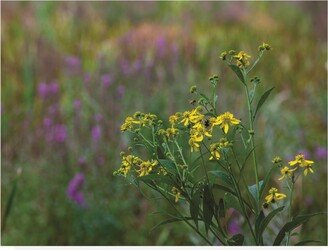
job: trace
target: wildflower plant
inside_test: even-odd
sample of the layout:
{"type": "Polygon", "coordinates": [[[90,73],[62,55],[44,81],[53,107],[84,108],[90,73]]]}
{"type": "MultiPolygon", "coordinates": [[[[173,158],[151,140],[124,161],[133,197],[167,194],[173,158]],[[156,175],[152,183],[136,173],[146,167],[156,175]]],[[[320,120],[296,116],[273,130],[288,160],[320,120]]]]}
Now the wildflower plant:
{"type": "MultiPolygon", "coordinates": [[[[263,179],[259,173],[255,136],[257,136],[255,122],[261,108],[274,88],[269,89],[262,94],[258,93],[257,87],[261,82],[258,77],[251,77],[253,70],[265,53],[271,50],[270,45],[264,43],[259,47],[258,58],[253,62],[249,61],[252,57],[243,51],[237,52],[233,50],[222,52],[220,57],[236,75],[244,91],[247,103],[245,113],[248,117],[248,122],[244,121],[230,110],[219,110],[218,105],[218,98],[216,94],[220,79],[217,75],[210,77],[209,81],[212,88],[212,93],[207,95],[198,90],[197,86],[190,87],[190,93],[195,96],[190,105],[194,105],[190,110],[175,113],[168,117],[167,121],[163,121],[155,114],[137,112],[133,115],[127,117],[121,127],[121,131],[131,135],[131,144],[126,152],[121,153],[122,161],[121,166],[114,174],[123,176],[138,187],[142,183],[156,192],[171,205],[175,213],[163,212],[169,218],[157,225],[160,226],[175,222],[184,222],[209,245],[217,244],[226,245],[290,245],[293,230],[307,221],[311,217],[318,214],[302,215],[294,215],[292,209],[294,185],[302,174],[306,177],[314,172],[313,168],[314,162],[299,154],[286,165],[280,157],[276,157],[270,162],[260,163],[266,166],[263,170],[263,179]],[[230,235],[228,231],[227,212],[231,207],[239,212],[245,222],[242,233],[230,235]],[[273,237],[264,239],[263,235],[274,217],[284,213],[288,213],[287,221],[273,237]],[[281,174],[280,178],[274,179],[275,183],[280,183],[279,187],[270,185],[275,172],[281,174]],[[246,171],[252,172],[253,179],[246,179],[246,171]],[[281,191],[287,186],[288,193],[281,191]],[[242,161],[240,155],[245,156],[242,161]]],[[[295,243],[301,245],[311,241],[295,243]]]]}

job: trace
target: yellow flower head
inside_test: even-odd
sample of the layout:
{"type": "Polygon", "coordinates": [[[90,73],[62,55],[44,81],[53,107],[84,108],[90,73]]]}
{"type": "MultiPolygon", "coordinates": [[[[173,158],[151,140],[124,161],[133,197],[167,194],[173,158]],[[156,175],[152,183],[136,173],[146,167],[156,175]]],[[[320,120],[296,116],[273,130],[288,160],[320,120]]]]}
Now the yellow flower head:
{"type": "Polygon", "coordinates": [[[297,165],[297,164],[301,167],[307,167],[310,163],[310,165],[314,163],[314,161],[308,160],[306,160],[304,154],[300,154],[296,155],[294,160],[293,161],[289,161],[289,165],[292,166],[297,165]]]}
{"type": "Polygon", "coordinates": [[[158,164],[157,160],[153,160],[149,161],[143,161],[139,166],[139,170],[136,171],[139,173],[139,177],[145,176],[149,174],[158,164]]]}
{"type": "Polygon", "coordinates": [[[199,133],[198,131],[192,130],[191,131],[191,136],[190,134],[189,144],[191,147],[191,152],[195,151],[199,151],[200,145],[200,144],[203,140],[204,138],[203,134],[199,133]]]}
{"type": "Polygon", "coordinates": [[[121,131],[123,132],[129,130],[130,130],[130,131],[134,129],[134,125],[136,124],[140,124],[140,121],[135,120],[133,117],[130,116],[126,117],[126,118],[124,122],[121,126],[121,131]]]}
{"type": "Polygon", "coordinates": [[[169,121],[172,126],[174,126],[177,122],[179,118],[179,117],[176,113],[175,115],[171,115],[169,118],[169,121]]]}
{"type": "Polygon", "coordinates": [[[281,180],[285,178],[285,177],[287,178],[291,176],[294,170],[295,172],[296,168],[292,169],[288,168],[290,167],[284,166],[280,171],[282,175],[278,180],[281,180]]]}
{"type": "Polygon", "coordinates": [[[311,173],[315,173],[314,172],[312,168],[312,164],[306,164],[308,165],[304,166],[305,170],[304,168],[304,176],[308,176],[307,175],[309,172],[311,173]]]}
{"type": "Polygon", "coordinates": [[[130,171],[133,165],[137,165],[141,163],[143,161],[140,158],[132,155],[127,155],[122,154],[122,161],[121,166],[115,173],[124,175],[126,178],[126,176],[130,171]]]}
{"type": "Polygon", "coordinates": [[[214,159],[219,160],[221,156],[220,153],[220,143],[213,143],[215,144],[211,144],[210,147],[210,151],[211,155],[209,159],[209,160],[213,160],[214,159]]]}
{"type": "Polygon", "coordinates": [[[195,124],[192,128],[192,134],[194,130],[195,131],[200,134],[202,134],[210,138],[212,137],[212,129],[210,127],[206,127],[202,122],[199,122],[195,124]]]}
{"type": "Polygon", "coordinates": [[[175,196],[175,202],[177,203],[179,201],[181,194],[181,192],[175,187],[173,187],[172,190],[173,195],[175,196]]]}
{"type": "Polygon", "coordinates": [[[219,125],[223,130],[225,134],[227,134],[229,129],[229,126],[236,125],[238,125],[240,122],[241,121],[233,117],[235,116],[229,112],[224,112],[226,113],[222,114],[219,116],[214,120],[212,120],[214,126],[215,125],[219,125]]]}
{"type": "Polygon", "coordinates": [[[182,118],[181,123],[183,123],[183,125],[187,127],[190,123],[195,124],[203,120],[204,116],[201,112],[201,108],[199,107],[196,108],[190,111],[185,111],[182,116],[183,116],[183,120],[182,118]]]}
{"type": "Polygon", "coordinates": [[[280,200],[285,198],[287,197],[286,195],[282,193],[278,193],[278,189],[272,187],[269,191],[269,195],[268,195],[265,197],[266,203],[275,203],[276,200],[280,200]]]}
{"type": "Polygon", "coordinates": [[[173,128],[168,128],[165,133],[165,134],[168,138],[175,137],[178,133],[178,129],[171,127],[173,128]]]}
{"type": "Polygon", "coordinates": [[[248,60],[248,58],[250,58],[252,57],[243,51],[240,51],[237,55],[233,56],[237,61],[237,66],[240,67],[244,67],[249,65],[250,64],[248,60]]]}

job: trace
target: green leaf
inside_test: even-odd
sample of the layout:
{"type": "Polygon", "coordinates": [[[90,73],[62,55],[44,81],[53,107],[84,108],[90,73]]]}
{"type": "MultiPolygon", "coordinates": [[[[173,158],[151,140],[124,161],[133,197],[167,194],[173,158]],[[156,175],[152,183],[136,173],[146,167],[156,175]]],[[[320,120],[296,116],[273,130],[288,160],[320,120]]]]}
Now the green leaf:
{"type": "Polygon", "coordinates": [[[226,173],[222,171],[216,170],[218,171],[209,171],[209,173],[210,173],[218,177],[220,177],[218,178],[226,184],[230,186],[234,185],[233,184],[233,182],[230,176],[226,173]]]}
{"type": "Polygon", "coordinates": [[[253,116],[253,118],[254,120],[257,113],[266,100],[269,96],[271,92],[274,88],[273,86],[272,88],[271,88],[265,92],[264,93],[261,97],[258,103],[253,116]]]}
{"type": "Polygon", "coordinates": [[[200,206],[201,196],[202,190],[202,186],[200,186],[194,193],[191,198],[190,209],[190,214],[194,221],[197,228],[198,228],[198,217],[200,206]]]}
{"type": "Polygon", "coordinates": [[[212,195],[211,190],[209,185],[207,185],[204,187],[203,200],[203,218],[204,220],[206,233],[208,233],[209,228],[211,224],[214,213],[214,208],[215,204],[212,198],[212,195]]]}
{"type": "Polygon", "coordinates": [[[242,83],[245,84],[245,81],[244,76],[241,70],[238,66],[231,64],[229,66],[235,73],[242,83]]]}
{"type": "Polygon", "coordinates": [[[280,207],[270,212],[261,222],[259,226],[258,235],[261,236],[262,236],[263,233],[265,229],[268,225],[272,219],[277,213],[281,212],[284,208],[284,206],[280,207]]]}
{"type": "Polygon", "coordinates": [[[174,218],[168,219],[164,221],[161,222],[153,227],[150,231],[152,231],[161,226],[175,222],[185,221],[186,220],[192,220],[192,218],[190,217],[185,217],[183,218],[174,218]]]}
{"type": "Polygon", "coordinates": [[[7,203],[5,208],[5,212],[2,220],[1,231],[3,232],[5,228],[8,217],[13,206],[13,201],[17,191],[17,186],[18,178],[15,178],[13,182],[13,184],[12,189],[8,198],[7,203]]]}
{"type": "Polygon", "coordinates": [[[224,198],[225,206],[228,208],[233,208],[237,210],[241,213],[242,213],[242,209],[237,198],[230,193],[225,193],[224,198]]]}
{"type": "Polygon", "coordinates": [[[155,183],[161,183],[170,185],[174,185],[174,182],[172,180],[168,175],[150,174],[145,176],[139,177],[137,177],[137,180],[152,185],[153,185],[155,181],[155,183]]]}
{"type": "Polygon", "coordinates": [[[309,215],[305,215],[294,217],[291,222],[286,223],[282,228],[277,235],[273,244],[275,246],[280,245],[286,234],[302,224],[306,222],[313,216],[319,214],[311,214],[309,215]]]}
{"type": "Polygon", "coordinates": [[[227,243],[228,241],[229,246],[242,246],[244,242],[244,236],[241,234],[237,234],[233,236],[229,239],[228,239],[227,243]]]}
{"type": "MultiPolygon", "coordinates": [[[[248,186],[249,191],[255,200],[256,201],[258,201],[257,190],[257,185],[255,184],[251,186],[248,186]]],[[[259,189],[260,191],[263,185],[263,180],[262,180],[260,181],[259,182],[259,189]]]]}
{"type": "Polygon", "coordinates": [[[172,160],[164,159],[159,159],[159,161],[162,167],[164,167],[166,171],[167,171],[172,174],[176,174],[177,172],[177,170],[175,164],[172,160]]]}
{"type": "Polygon", "coordinates": [[[261,210],[257,218],[256,217],[255,226],[255,232],[257,236],[257,239],[259,235],[260,237],[259,230],[260,226],[262,222],[265,217],[263,211],[261,210]]]}
{"type": "Polygon", "coordinates": [[[260,201],[262,198],[264,189],[269,181],[273,171],[276,167],[277,166],[272,166],[270,170],[267,173],[264,179],[263,184],[260,189],[260,201]]]}
{"type": "Polygon", "coordinates": [[[225,208],[223,199],[221,198],[219,201],[219,216],[220,218],[224,218],[225,216],[225,208]]]}
{"type": "Polygon", "coordinates": [[[308,243],[319,243],[322,241],[314,240],[305,240],[301,241],[295,244],[294,246],[302,246],[307,244],[308,243]]]}
{"type": "MultiPolygon", "coordinates": [[[[236,193],[230,189],[222,185],[218,184],[213,184],[213,188],[221,190],[227,192],[231,194],[237,198],[238,197],[237,194],[238,193],[236,193]]],[[[243,199],[244,205],[245,203],[247,207],[252,211],[253,211],[252,207],[249,205],[247,201],[243,199]]]]}

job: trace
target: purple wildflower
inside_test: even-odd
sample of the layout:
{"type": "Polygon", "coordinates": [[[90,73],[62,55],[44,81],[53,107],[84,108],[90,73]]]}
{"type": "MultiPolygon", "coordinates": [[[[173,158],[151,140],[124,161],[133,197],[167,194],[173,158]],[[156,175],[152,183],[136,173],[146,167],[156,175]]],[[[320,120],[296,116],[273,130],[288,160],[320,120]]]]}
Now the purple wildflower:
{"type": "Polygon", "coordinates": [[[101,135],[101,129],[99,125],[95,125],[92,129],[92,138],[94,141],[98,141],[100,139],[101,135]]]}
{"type": "Polygon", "coordinates": [[[67,136],[67,130],[65,125],[61,124],[58,124],[53,127],[53,138],[52,136],[53,141],[60,143],[62,143],[66,140],[67,136]]]}
{"type": "Polygon", "coordinates": [[[91,75],[88,73],[87,72],[84,76],[84,82],[85,84],[89,84],[91,80],[91,75]]]}
{"type": "Polygon", "coordinates": [[[65,62],[67,66],[70,70],[75,70],[79,68],[81,63],[79,58],[75,56],[69,56],[65,58],[65,62]]]}
{"type": "Polygon", "coordinates": [[[241,229],[240,231],[240,226],[238,224],[236,220],[232,220],[228,225],[228,230],[229,234],[234,235],[240,233],[241,229]]]}
{"type": "Polygon", "coordinates": [[[112,79],[110,75],[108,74],[104,74],[106,75],[102,75],[101,80],[102,83],[105,88],[109,87],[111,85],[112,81],[112,79]]]}
{"type": "Polygon", "coordinates": [[[44,126],[48,128],[52,125],[52,121],[51,118],[47,117],[45,119],[44,117],[43,124],[44,126]]]}
{"type": "Polygon", "coordinates": [[[319,146],[317,147],[316,147],[315,151],[315,155],[317,159],[326,159],[327,157],[327,148],[319,146]]]}
{"type": "Polygon", "coordinates": [[[166,41],[164,37],[159,37],[156,42],[156,43],[157,50],[159,57],[163,57],[165,53],[165,51],[166,41]]]}
{"type": "Polygon", "coordinates": [[[117,88],[117,93],[119,98],[122,98],[125,92],[125,86],[123,85],[119,85],[117,88]]]}
{"type": "Polygon", "coordinates": [[[43,83],[39,83],[38,86],[38,93],[41,98],[46,98],[48,94],[48,87],[46,83],[42,82],[43,83]]]}
{"type": "Polygon", "coordinates": [[[81,166],[86,164],[86,158],[84,156],[80,156],[82,157],[79,157],[78,162],[79,166],[80,164],[81,166]]]}
{"type": "Polygon", "coordinates": [[[85,202],[84,195],[82,191],[84,185],[85,177],[83,173],[76,173],[75,175],[70,181],[68,185],[67,191],[67,195],[70,199],[76,203],[81,206],[85,206],[85,202]]]}
{"type": "Polygon", "coordinates": [[[104,117],[100,114],[96,114],[95,117],[96,122],[100,122],[103,118],[104,117]]]}
{"type": "Polygon", "coordinates": [[[58,93],[59,87],[57,83],[55,82],[53,82],[49,84],[48,87],[48,94],[50,95],[54,95],[58,93]]]}

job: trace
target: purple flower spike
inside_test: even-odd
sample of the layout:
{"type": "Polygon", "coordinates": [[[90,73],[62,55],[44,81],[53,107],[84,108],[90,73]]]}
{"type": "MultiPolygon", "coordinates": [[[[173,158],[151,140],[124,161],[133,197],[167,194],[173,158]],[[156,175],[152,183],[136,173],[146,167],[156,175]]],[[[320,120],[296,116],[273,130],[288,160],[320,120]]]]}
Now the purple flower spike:
{"type": "Polygon", "coordinates": [[[46,98],[48,94],[48,87],[46,83],[43,82],[39,84],[38,87],[38,93],[41,98],[46,98]]]}
{"type": "Polygon", "coordinates": [[[83,207],[85,206],[85,202],[84,195],[82,190],[84,185],[85,177],[83,173],[77,173],[70,181],[68,185],[67,192],[67,196],[73,201],[77,204],[83,207]]]}
{"type": "Polygon", "coordinates": [[[125,86],[123,85],[119,85],[117,88],[118,97],[121,98],[122,98],[123,94],[124,96],[125,90],[125,86]]]}
{"type": "Polygon", "coordinates": [[[69,56],[65,58],[65,63],[67,64],[67,68],[68,67],[72,70],[73,68],[73,70],[78,68],[78,66],[79,68],[81,63],[79,58],[75,56],[69,56]]]}
{"type": "Polygon", "coordinates": [[[81,101],[79,99],[75,99],[77,100],[74,100],[74,104],[72,105],[74,105],[74,109],[76,110],[80,110],[81,106],[81,101]]]}
{"type": "Polygon", "coordinates": [[[112,82],[112,79],[110,75],[108,74],[106,74],[101,77],[101,81],[104,87],[106,88],[110,86],[112,82]]]}
{"type": "Polygon", "coordinates": [[[103,118],[104,117],[100,114],[96,114],[95,117],[96,122],[100,122],[103,118]]]}
{"type": "Polygon", "coordinates": [[[99,140],[101,136],[101,129],[99,125],[95,125],[92,129],[92,139],[95,141],[99,141],[99,140]]]}
{"type": "Polygon", "coordinates": [[[53,138],[55,142],[62,143],[66,140],[67,136],[67,130],[65,125],[61,124],[58,124],[54,126],[54,131],[53,138]]]}

